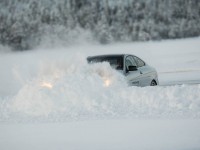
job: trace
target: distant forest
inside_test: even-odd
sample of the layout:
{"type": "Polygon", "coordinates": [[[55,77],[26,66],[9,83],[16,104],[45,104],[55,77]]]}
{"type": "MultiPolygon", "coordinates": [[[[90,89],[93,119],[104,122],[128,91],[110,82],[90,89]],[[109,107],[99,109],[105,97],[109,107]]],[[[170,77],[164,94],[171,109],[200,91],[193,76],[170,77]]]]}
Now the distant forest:
{"type": "Polygon", "coordinates": [[[10,46],[14,49],[19,50],[31,49],[40,44],[45,37],[66,41],[66,43],[75,41],[81,34],[85,34],[84,38],[89,40],[91,39],[103,43],[117,42],[144,41],[153,40],[172,39],[200,36],[200,0],[0,0],[0,44],[3,45],[10,46]]]}

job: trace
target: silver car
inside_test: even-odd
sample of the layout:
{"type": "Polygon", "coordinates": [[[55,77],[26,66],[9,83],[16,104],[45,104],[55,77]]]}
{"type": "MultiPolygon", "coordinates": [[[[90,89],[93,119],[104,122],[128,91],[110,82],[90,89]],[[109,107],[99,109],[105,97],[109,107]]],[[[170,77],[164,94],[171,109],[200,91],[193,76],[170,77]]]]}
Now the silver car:
{"type": "Polygon", "coordinates": [[[121,72],[125,75],[126,78],[129,85],[138,86],[155,86],[159,84],[158,77],[156,70],[152,67],[147,64],[141,59],[136,56],[127,54],[115,54],[113,55],[105,55],[91,56],[87,58],[88,63],[89,63],[108,62],[111,66],[112,67],[121,72]]]}

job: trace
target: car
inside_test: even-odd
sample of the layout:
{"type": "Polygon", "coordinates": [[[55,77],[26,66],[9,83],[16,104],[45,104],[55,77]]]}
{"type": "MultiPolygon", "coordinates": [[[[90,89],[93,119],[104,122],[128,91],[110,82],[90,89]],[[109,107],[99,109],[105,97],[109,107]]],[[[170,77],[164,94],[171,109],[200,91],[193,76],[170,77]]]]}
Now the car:
{"type": "Polygon", "coordinates": [[[87,57],[87,60],[89,64],[94,63],[108,62],[112,68],[116,69],[117,70],[123,74],[126,78],[129,85],[132,86],[142,86],[140,87],[149,86],[155,86],[159,84],[157,70],[152,67],[148,65],[148,64],[138,57],[134,55],[126,54],[110,54],[108,55],[103,55],[91,56],[87,57]]]}

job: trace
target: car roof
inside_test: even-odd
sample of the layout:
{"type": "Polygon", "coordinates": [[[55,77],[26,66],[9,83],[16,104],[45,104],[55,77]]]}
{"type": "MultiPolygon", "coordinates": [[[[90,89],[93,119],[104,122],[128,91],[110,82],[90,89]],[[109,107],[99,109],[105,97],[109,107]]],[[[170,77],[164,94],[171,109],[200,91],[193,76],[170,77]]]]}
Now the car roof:
{"type": "Polygon", "coordinates": [[[104,54],[106,55],[102,55],[88,56],[88,58],[102,57],[106,57],[115,56],[113,57],[118,56],[126,56],[130,54],[104,54]]]}

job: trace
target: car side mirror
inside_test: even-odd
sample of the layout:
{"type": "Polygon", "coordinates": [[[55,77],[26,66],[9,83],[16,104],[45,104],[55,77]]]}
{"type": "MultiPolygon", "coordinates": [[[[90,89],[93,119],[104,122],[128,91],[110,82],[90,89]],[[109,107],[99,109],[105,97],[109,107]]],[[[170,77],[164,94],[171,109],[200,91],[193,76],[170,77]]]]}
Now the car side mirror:
{"type": "Polygon", "coordinates": [[[137,70],[137,66],[128,66],[128,71],[136,71],[137,70]]]}

